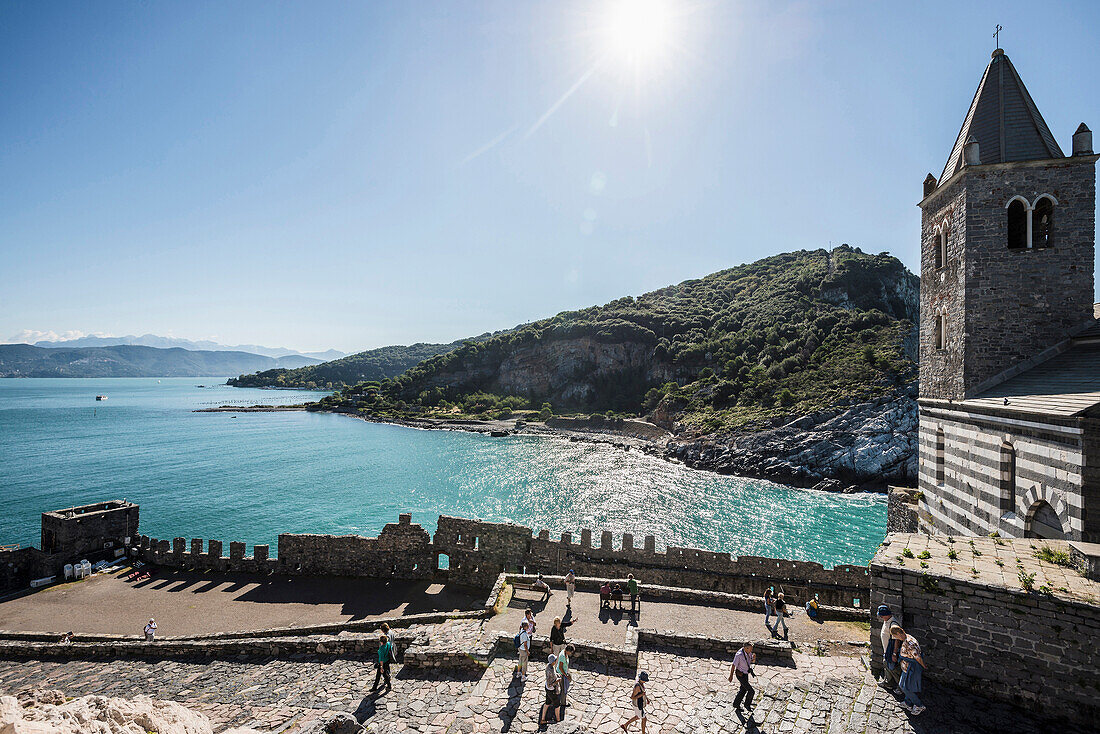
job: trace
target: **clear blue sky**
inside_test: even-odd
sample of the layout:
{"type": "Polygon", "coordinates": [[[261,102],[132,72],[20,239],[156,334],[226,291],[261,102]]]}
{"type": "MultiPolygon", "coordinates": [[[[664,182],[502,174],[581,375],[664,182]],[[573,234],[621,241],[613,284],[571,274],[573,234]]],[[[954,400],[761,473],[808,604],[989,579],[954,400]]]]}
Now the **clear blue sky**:
{"type": "Polygon", "coordinates": [[[940,173],[992,48],[993,25],[1004,25],[1001,40],[1064,151],[1081,120],[1100,131],[1100,7],[1094,3],[676,2],[667,35],[634,39],[609,30],[613,2],[502,2],[479,3],[7,2],[0,5],[0,340],[25,330],[142,333],[344,351],[415,341],[447,341],[675,283],[781,251],[845,243],[894,254],[917,269],[921,181],[928,172],[940,173]]]}

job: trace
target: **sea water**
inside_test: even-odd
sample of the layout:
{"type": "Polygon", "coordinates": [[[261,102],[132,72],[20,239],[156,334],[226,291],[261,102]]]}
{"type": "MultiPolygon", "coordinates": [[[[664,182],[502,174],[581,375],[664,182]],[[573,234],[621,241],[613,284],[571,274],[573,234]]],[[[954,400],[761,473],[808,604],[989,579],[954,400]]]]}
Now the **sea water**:
{"type": "Polygon", "coordinates": [[[41,512],[110,499],[125,499],[140,504],[140,533],[163,539],[183,537],[270,544],[274,556],[279,533],[375,534],[405,511],[432,533],[439,514],[513,522],[556,535],[591,527],[596,544],[601,530],[633,533],[638,546],[651,533],[659,544],[822,562],[827,568],[839,563],[865,564],[885,535],[886,503],[878,495],[836,495],[694,470],[634,451],[546,436],[491,437],[464,432],[428,431],[371,423],[345,416],[302,412],[197,413],[193,410],[227,404],[292,404],[320,398],[317,392],[230,388],[213,378],[69,379],[0,379],[0,544],[38,544],[41,512]]]}

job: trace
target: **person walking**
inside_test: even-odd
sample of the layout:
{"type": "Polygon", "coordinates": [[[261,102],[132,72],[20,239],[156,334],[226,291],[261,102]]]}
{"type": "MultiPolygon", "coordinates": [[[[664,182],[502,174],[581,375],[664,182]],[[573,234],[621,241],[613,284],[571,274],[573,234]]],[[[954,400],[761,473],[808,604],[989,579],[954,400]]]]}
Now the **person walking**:
{"type": "Polygon", "coordinates": [[[531,637],[529,631],[529,624],[526,620],[521,623],[521,630],[517,638],[518,642],[518,646],[517,650],[518,660],[517,671],[520,675],[522,681],[526,681],[530,651],[531,651],[531,637]]]}
{"type": "Polygon", "coordinates": [[[571,684],[571,674],[569,668],[570,663],[575,652],[575,646],[569,643],[558,656],[556,665],[558,677],[560,682],[560,697],[559,702],[563,713],[567,703],[567,697],[571,684]]]}
{"type": "Polygon", "coordinates": [[[549,634],[551,645],[551,650],[554,655],[560,655],[566,644],[565,637],[565,629],[573,624],[575,620],[564,623],[560,617],[555,617],[549,634]]]}
{"type": "Polygon", "coordinates": [[[538,724],[542,726],[549,723],[550,716],[554,714],[554,721],[559,721],[559,681],[556,668],[557,657],[553,654],[549,654],[545,671],[545,700],[540,712],[538,724]]]}
{"type": "Polygon", "coordinates": [[[746,710],[751,712],[755,690],[749,681],[750,676],[755,677],[755,673],[752,667],[756,659],[752,643],[746,642],[741,649],[734,656],[729,675],[729,679],[731,683],[736,675],[740,687],[734,702],[736,710],[741,710],[743,701],[746,710]]]}
{"type": "Polygon", "coordinates": [[[628,576],[627,586],[630,599],[630,608],[631,612],[634,612],[638,602],[639,592],[639,585],[632,572],[628,576]]]}
{"type": "Polygon", "coordinates": [[[567,608],[571,608],[571,601],[575,593],[575,589],[576,577],[573,569],[570,569],[565,578],[567,605],[566,603],[567,608]]]}
{"type": "Polygon", "coordinates": [[[647,671],[640,671],[635,681],[630,696],[631,703],[633,711],[633,716],[624,723],[620,725],[624,732],[628,730],[631,723],[636,720],[640,720],[641,732],[645,734],[647,722],[647,716],[645,708],[650,702],[646,693],[645,684],[649,679],[647,671]]]}
{"type": "MultiPolygon", "coordinates": [[[[774,637],[777,634],[770,620],[775,614],[773,587],[768,587],[765,591],[763,601],[765,612],[765,626],[774,637]]],[[[779,625],[777,620],[776,625],[779,625]]]]}
{"type": "Polygon", "coordinates": [[[381,633],[386,635],[389,643],[390,643],[394,650],[396,650],[395,643],[395,636],[393,631],[390,626],[387,622],[383,622],[380,627],[381,633]]]}
{"type": "Polygon", "coordinates": [[[154,618],[150,618],[144,629],[145,640],[150,642],[154,641],[157,628],[154,618]]]}
{"type": "Polygon", "coordinates": [[[919,644],[913,636],[907,634],[901,626],[896,626],[891,632],[893,639],[901,644],[897,659],[902,670],[899,682],[899,687],[905,695],[904,708],[915,716],[919,715],[924,712],[925,708],[917,694],[922,691],[922,673],[925,666],[923,662],[919,644]]]}
{"type": "Polygon", "coordinates": [[[901,670],[898,664],[898,654],[901,644],[893,639],[892,633],[893,629],[900,627],[900,623],[888,605],[882,604],[877,609],[877,615],[882,624],[880,631],[880,637],[883,647],[883,662],[884,670],[880,685],[889,690],[897,690],[901,674],[901,670]]]}
{"type": "Polygon", "coordinates": [[[777,615],[777,621],[773,628],[773,634],[777,639],[779,638],[778,629],[779,625],[782,624],[784,632],[781,639],[788,640],[788,626],[785,619],[790,615],[787,609],[783,591],[777,595],[774,604],[774,608],[777,615]]]}
{"type": "Polygon", "coordinates": [[[392,645],[387,635],[383,633],[379,635],[379,647],[377,658],[376,678],[372,687],[371,692],[377,691],[379,684],[384,678],[385,688],[388,691],[392,689],[391,677],[390,672],[391,664],[395,658],[392,645]]]}

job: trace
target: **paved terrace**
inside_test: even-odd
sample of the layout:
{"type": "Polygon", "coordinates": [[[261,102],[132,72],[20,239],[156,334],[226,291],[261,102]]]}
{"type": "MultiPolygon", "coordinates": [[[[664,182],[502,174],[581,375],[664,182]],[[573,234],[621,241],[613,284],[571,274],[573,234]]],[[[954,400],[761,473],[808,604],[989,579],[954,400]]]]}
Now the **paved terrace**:
{"type": "MultiPolygon", "coordinates": [[[[560,588],[544,603],[537,592],[522,591],[513,596],[504,612],[488,621],[487,629],[513,635],[518,632],[526,607],[530,606],[536,617],[538,636],[548,636],[555,616],[574,623],[567,628],[567,637],[614,645],[624,645],[629,627],[674,631],[680,634],[697,635],[726,639],[769,639],[769,634],[763,623],[763,608],[757,613],[699,604],[658,601],[643,601],[639,615],[632,615],[629,610],[629,599],[624,600],[624,609],[600,610],[598,593],[578,591],[574,597],[571,615],[566,608],[566,595],[560,588]]],[[[868,624],[834,621],[818,623],[809,619],[802,608],[788,609],[795,615],[787,620],[790,641],[802,646],[812,646],[819,640],[839,641],[866,644],[869,636],[868,624]]]]}
{"type": "Polygon", "coordinates": [[[379,619],[419,613],[481,609],[485,594],[424,582],[394,581],[384,582],[345,578],[322,578],[186,572],[156,567],[148,580],[126,580],[129,570],[112,574],[99,574],[81,581],[58,585],[0,603],[0,628],[11,631],[75,632],[137,635],[150,617],[156,618],[160,635],[189,635],[379,619]]]}
{"type": "Polygon", "coordinates": [[[892,535],[876,554],[873,562],[918,571],[925,571],[931,575],[976,582],[1018,591],[1025,590],[1020,575],[1033,576],[1033,587],[1057,598],[1095,604],[1100,603],[1100,583],[1090,580],[1073,567],[1045,560],[1041,555],[1045,549],[1060,554],[1067,560],[1071,550],[1067,541],[1034,539],[1005,539],[984,537],[965,539],[915,533],[892,535]]]}

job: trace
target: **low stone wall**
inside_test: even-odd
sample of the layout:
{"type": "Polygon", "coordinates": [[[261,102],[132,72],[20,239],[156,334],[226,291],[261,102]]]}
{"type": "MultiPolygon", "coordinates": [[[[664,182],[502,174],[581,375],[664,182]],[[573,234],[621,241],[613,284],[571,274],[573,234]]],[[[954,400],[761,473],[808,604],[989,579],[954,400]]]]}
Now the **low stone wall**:
{"type": "MultiPolygon", "coordinates": [[[[901,535],[882,547],[872,562],[871,605],[887,604],[901,617],[903,627],[920,642],[928,677],[1055,716],[1094,724],[1100,717],[1100,600],[1074,600],[1057,588],[1046,593],[1006,587],[994,574],[1014,579],[1018,571],[1011,551],[1016,545],[1025,568],[1037,568],[1030,540],[996,541],[989,539],[953,543],[957,556],[968,556],[970,546],[983,549],[977,559],[966,558],[952,574],[936,570],[945,565],[935,554],[927,562],[933,567],[928,571],[902,564],[897,557],[902,545],[912,544],[919,536],[901,535]],[[998,552],[1005,571],[986,561],[998,552]],[[973,563],[987,569],[975,575],[967,569],[973,563]]],[[[881,669],[882,646],[879,635],[880,623],[872,620],[872,663],[881,669]]]]}
{"type": "MultiPolygon", "coordinates": [[[[645,584],[639,589],[642,602],[657,600],[667,602],[675,602],[763,613],[762,596],[719,592],[645,584]]],[[[867,608],[834,606],[818,603],[822,618],[829,621],[850,621],[865,622],[867,618],[867,608]]],[[[605,580],[617,583],[626,591],[627,578],[612,579],[585,577],[576,577],[576,589],[596,592],[605,580]]],[[[508,583],[532,584],[537,577],[531,575],[505,574],[508,583]]],[[[565,588],[564,576],[543,576],[544,580],[553,588],[565,588]]],[[[866,600],[860,601],[866,605],[866,600]]]]}
{"type": "Polygon", "coordinates": [[[887,517],[887,533],[912,533],[919,532],[918,503],[919,491],[915,489],[899,487],[889,487],[888,492],[887,517]]]}

